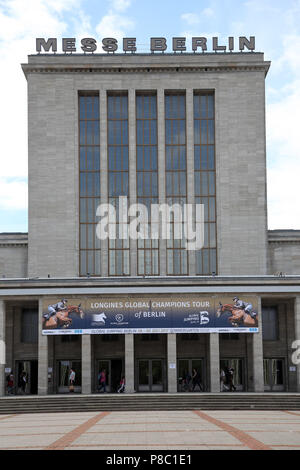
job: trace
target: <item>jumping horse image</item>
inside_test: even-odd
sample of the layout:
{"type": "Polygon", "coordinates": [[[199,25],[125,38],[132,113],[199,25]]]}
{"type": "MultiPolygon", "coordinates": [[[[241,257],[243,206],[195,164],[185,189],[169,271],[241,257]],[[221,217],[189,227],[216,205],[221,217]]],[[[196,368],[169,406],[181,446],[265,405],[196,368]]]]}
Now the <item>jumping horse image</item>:
{"type": "Polygon", "coordinates": [[[227,319],[231,322],[232,326],[238,327],[239,326],[243,326],[247,327],[256,326],[256,319],[252,318],[245,310],[238,308],[231,304],[227,304],[223,305],[220,301],[216,314],[217,318],[221,318],[220,317],[223,313],[227,311],[231,313],[232,315],[227,319]]]}
{"type": "Polygon", "coordinates": [[[79,306],[69,306],[65,308],[65,309],[58,312],[54,315],[49,318],[49,320],[44,320],[43,328],[49,328],[47,329],[63,327],[64,328],[68,328],[70,327],[72,323],[72,318],[68,315],[73,314],[74,314],[82,319],[84,318],[84,313],[81,308],[81,304],[77,305],[79,306]]]}

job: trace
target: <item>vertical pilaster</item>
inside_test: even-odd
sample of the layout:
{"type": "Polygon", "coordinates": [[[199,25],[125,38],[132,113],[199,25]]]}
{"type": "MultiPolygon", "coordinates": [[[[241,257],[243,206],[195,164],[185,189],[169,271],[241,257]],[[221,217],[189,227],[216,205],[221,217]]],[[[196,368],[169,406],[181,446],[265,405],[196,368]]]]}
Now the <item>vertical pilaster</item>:
{"type": "Polygon", "coordinates": [[[132,334],[125,334],[125,382],[126,380],[125,388],[125,392],[128,393],[133,393],[134,391],[134,335],[132,334]]]}
{"type": "Polygon", "coordinates": [[[220,362],[219,339],[219,333],[210,333],[209,336],[209,372],[210,390],[212,393],[216,393],[220,392],[220,362]]]}
{"type": "MultiPolygon", "coordinates": [[[[296,296],[294,306],[295,329],[295,336],[294,340],[300,341],[300,296],[296,296]]],[[[298,365],[297,363],[296,382],[296,387],[297,392],[300,392],[300,362],[298,365]]],[[[299,355],[297,353],[295,354],[297,357],[297,361],[299,355]]],[[[299,349],[299,346],[297,346],[297,349],[299,349]]]]}
{"type": "MultiPolygon", "coordinates": [[[[193,93],[193,89],[187,89],[186,92],[186,146],[187,178],[187,204],[194,204],[195,200],[194,195],[194,120],[193,93]]],[[[192,276],[196,274],[196,259],[195,252],[188,252],[188,274],[192,276]]]]}
{"type": "MultiPolygon", "coordinates": [[[[158,148],[158,186],[159,204],[162,204],[166,202],[165,174],[165,100],[164,89],[157,89],[157,122],[158,138],[157,142],[158,148]]],[[[159,239],[159,261],[160,265],[159,274],[164,277],[167,273],[166,246],[166,240],[159,239]]]]}
{"type": "Polygon", "coordinates": [[[38,320],[39,324],[38,339],[38,395],[44,395],[48,394],[48,335],[42,335],[43,318],[42,313],[43,315],[43,300],[41,297],[38,302],[39,302],[39,306],[38,313],[39,317],[38,320]]]}
{"type": "Polygon", "coordinates": [[[263,348],[262,325],[262,314],[261,299],[262,298],[258,297],[258,323],[259,333],[253,333],[252,338],[252,349],[253,371],[253,384],[254,392],[264,392],[264,384],[263,361],[263,348]]]}
{"type": "Polygon", "coordinates": [[[167,364],[168,370],[167,374],[168,380],[168,392],[171,393],[176,393],[177,391],[177,357],[176,338],[176,334],[170,333],[168,334],[167,335],[167,364]]]}
{"type": "Polygon", "coordinates": [[[5,301],[1,300],[0,301],[0,397],[5,395],[6,389],[5,371],[6,357],[5,359],[6,351],[6,339],[5,335],[6,325],[6,308],[5,301]]]}
{"type": "MultiPolygon", "coordinates": [[[[135,89],[129,89],[128,94],[128,118],[129,140],[129,204],[136,204],[136,106],[135,89]]],[[[137,276],[137,241],[129,239],[130,249],[130,272],[131,276],[137,276]]]]}
{"type": "Polygon", "coordinates": [[[86,335],[82,335],[82,394],[91,394],[92,390],[92,336],[88,334],[86,335]]]}
{"type": "MultiPolygon", "coordinates": [[[[103,204],[108,202],[108,169],[107,141],[107,94],[106,90],[100,90],[99,98],[100,106],[100,198],[101,196],[100,203],[103,204]]],[[[101,240],[101,277],[108,277],[108,239],[104,240],[101,240]]]]}

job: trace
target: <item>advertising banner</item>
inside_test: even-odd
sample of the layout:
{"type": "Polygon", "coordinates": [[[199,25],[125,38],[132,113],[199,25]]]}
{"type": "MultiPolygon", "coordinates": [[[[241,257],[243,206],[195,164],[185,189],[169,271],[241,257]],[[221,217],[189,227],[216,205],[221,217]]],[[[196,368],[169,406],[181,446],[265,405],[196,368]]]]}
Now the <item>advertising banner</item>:
{"type": "Polygon", "coordinates": [[[257,298],[253,296],[211,296],[204,296],[195,294],[173,295],[163,295],[139,296],[111,296],[72,298],[45,298],[43,305],[43,335],[83,334],[170,333],[207,333],[218,332],[222,333],[243,332],[258,333],[258,325],[257,298]]]}

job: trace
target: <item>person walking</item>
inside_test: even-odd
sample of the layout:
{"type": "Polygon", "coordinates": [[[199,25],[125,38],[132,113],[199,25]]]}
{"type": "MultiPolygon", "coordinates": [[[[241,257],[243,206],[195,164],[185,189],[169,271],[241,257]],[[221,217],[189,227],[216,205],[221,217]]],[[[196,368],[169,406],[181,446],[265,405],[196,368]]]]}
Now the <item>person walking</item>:
{"type": "Polygon", "coordinates": [[[25,371],[23,371],[20,377],[19,385],[21,389],[22,394],[26,394],[26,387],[28,380],[28,379],[27,375],[25,371]]]}
{"type": "Polygon", "coordinates": [[[7,393],[8,395],[12,395],[13,394],[14,386],[14,378],[12,370],[11,372],[7,377],[7,393]]]}
{"type": "Polygon", "coordinates": [[[192,391],[194,391],[197,384],[201,392],[202,390],[203,392],[203,387],[202,387],[200,374],[198,370],[194,368],[193,370],[192,381],[192,391]]]}
{"type": "Polygon", "coordinates": [[[235,369],[231,368],[229,370],[229,388],[230,392],[235,391],[236,391],[236,388],[233,382],[234,376],[234,370],[235,369]]]}
{"type": "Polygon", "coordinates": [[[122,376],[121,378],[119,390],[118,388],[117,393],[123,393],[125,390],[125,376],[122,376]]]}
{"type": "Polygon", "coordinates": [[[71,367],[70,371],[69,380],[69,390],[70,392],[74,392],[74,387],[76,374],[74,370],[71,367]]]}
{"type": "Polygon", "coordinates": [[[98,389],[99,393],[103,388],[103,392],[106,393],[106,369],[103,368],[100,372],[98,376],[98,381],[99,385],[98,389]]]}

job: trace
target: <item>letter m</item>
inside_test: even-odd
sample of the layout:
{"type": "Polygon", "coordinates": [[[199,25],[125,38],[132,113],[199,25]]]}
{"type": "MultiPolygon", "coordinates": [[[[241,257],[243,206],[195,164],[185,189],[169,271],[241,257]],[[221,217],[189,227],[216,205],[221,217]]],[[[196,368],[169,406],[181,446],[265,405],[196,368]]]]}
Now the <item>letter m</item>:
{"type": "Polygon", "coordinates": [[[47,41],[43,38],[36,38],[36,50],[37,52],[41,52],[41,48],[43,48],[45,52],[49,52],[49,51],[51,47],[53,52],[57,52],[57,39],[55,38],[49,38],[47,41]]]}

